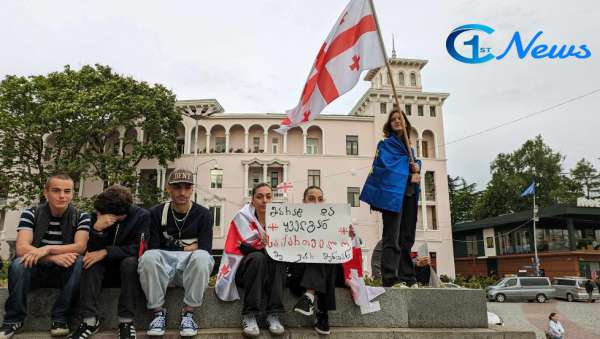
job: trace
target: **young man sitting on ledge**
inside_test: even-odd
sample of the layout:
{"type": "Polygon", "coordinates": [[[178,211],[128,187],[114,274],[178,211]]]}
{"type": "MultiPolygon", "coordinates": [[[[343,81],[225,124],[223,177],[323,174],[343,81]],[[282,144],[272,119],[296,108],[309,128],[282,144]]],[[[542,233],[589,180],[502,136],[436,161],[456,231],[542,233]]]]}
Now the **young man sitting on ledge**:
{"type": "Polygon", "coordinates": [[[69,334],[68,315],[74,291],[79,284],[83,263],[81,255],[85,252],[90,226],[90,218],[88,214],[78,211],[71,203],[74,193],[74,181],[66,174],[57,174],[48,178],[43,192],[46,202],[26,209],[22,212],[17,230],[16,247],[16,258],[12,261],[8,273],[9,296],[5,304],[5,314],[2,327],[0,329],[0,338],[11,338],[16,331],[22,327],[27,314],[27,295],[31,289],[43,287],[61,288],[51,312],[51,327],[50,331],[52,336],[63,336],[69,334]]]}

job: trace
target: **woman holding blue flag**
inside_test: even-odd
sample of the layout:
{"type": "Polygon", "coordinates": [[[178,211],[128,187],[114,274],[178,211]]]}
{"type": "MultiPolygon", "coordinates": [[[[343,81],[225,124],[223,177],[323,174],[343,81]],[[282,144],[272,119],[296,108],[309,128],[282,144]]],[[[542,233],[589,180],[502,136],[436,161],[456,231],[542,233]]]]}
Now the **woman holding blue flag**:
{"type": "Polygon", "coordinates": [[[371,171],[365,182],[359,199],[370,205],[372,209],[382,213],[383,224],[381,269],[383,286],[390,287],[398,283],[412,287],[416,282],[415,271],[410,254],[415,238],[417,216],[421,161],[411,162],[413,158],[409,153],[409,149],[414,152],[406,142],[410,143],[408,131],[412,128],[403,111],[395,109],[389,113],[387,121],[382,128],[385,139],[379,142],[371,171]]]}

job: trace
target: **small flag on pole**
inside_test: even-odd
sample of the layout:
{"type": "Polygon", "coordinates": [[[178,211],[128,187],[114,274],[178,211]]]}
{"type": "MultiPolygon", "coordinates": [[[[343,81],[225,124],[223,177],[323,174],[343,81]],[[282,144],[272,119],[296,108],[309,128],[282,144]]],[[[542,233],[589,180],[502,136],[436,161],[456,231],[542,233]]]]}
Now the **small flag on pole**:
{"type": "Polygon", "coordinates": [[[528,188],[524,190],[521,194],[521,197],[525,197],[532,194],[535,194],[535,181],[532,181],[532,182],[528,188]]]}
{"type": "Polygon", "coordinates": [[[283,193],[288,193],[293,187],[292,183],[290,182],[283,182],[277,185],[277,190],[279,191],[283,191],[283,193]]]}

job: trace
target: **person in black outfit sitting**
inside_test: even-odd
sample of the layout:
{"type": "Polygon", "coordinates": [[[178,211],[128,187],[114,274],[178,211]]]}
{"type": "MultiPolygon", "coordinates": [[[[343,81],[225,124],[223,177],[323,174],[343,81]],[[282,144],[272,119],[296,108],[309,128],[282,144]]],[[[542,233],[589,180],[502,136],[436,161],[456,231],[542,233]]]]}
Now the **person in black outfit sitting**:
{"type": "Polygon", "coordinates": [[[132,205],[132,196],[128,189],[119,185],[112,185],[97,196],[94,205],[96,211],[92,216],[92,227],[86,255],[83,260],[84,264],[84,270],[81,280],[80,294],[82,323],[69,337],[75,339],[87,339],[99,329],[98,308],[97,303],[102,287],[121,287],[118,304],[119,328],[119,339],[135,338],[135,328],[133,324],[136,298],[141,291],[137,271],[139,247],[149,223],[149,212],[142,208],[132,205]]]}

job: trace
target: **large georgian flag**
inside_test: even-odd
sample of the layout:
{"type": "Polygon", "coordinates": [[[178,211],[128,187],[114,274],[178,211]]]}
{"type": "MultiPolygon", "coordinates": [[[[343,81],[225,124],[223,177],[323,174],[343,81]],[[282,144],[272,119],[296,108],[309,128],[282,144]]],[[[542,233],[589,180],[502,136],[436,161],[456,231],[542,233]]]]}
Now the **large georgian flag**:
{"type": "Polygon", "coordinates": [[[385,65],[385,58],[378,34],[374,13],[369,0],[351,0],[342,13],[319,51],[301,95],[300,101],[296,107],[286,112],[288,117],[281,121],[278,131],[282,133],[291,128],[314,119],[331,102],[354,87],[358,81],[362,70],[377,68],[385,65]]]}

